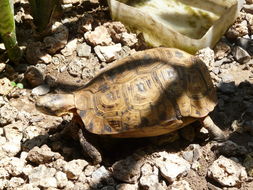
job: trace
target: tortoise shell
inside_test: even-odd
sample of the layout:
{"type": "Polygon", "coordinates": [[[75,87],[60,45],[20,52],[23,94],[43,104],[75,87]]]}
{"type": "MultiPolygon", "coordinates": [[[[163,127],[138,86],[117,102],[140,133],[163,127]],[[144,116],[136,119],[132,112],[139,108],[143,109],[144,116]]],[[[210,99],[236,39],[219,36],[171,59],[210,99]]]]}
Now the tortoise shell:
{"type": "Polygon", "coordinates": [[[216,94],[206,65],[199,59],[181,50],[170,48],[156,48],[138,52],[114,63],[82,88],[74,92],[75,101],[75,106],[87,130],[92,133],[106,135],[111,135],[115,137],[143,137],[160,135],[174,131],[196,120],[196,119],[205,117],[209,112],[213,110],[216,104],[216,94]]]}

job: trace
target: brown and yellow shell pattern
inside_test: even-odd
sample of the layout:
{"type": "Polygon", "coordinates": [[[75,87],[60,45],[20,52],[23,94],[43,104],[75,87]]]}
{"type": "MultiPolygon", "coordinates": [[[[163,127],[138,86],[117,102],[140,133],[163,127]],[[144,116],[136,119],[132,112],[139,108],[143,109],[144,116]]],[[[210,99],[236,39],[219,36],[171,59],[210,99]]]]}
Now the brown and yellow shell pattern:
{"type": "Polygon", "coordinates": [[[177,49],[169,48],[156,48],[138,52],[117,62],[100,74],[81,89],[73,93],[75,97],[75,105],[80,116],[87,130],[96,134],[112,135],[116,137],[137,137],[156,136],[174,131],[192,122],[198,118],[205,117],[209,112],[213,110],[216,103],[216,97],[214,88],[207,68],[203,62],[197,58],[187,53],[177,49]]]}

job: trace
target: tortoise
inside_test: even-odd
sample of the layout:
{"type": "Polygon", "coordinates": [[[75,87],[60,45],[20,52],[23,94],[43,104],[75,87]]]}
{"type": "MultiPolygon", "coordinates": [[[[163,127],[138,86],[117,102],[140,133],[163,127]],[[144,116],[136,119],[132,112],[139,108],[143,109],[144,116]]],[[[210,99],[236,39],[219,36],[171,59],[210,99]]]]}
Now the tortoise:
{"type": "Polygon", "coordinates": [[[101,156],[95,147],[85,139],[85,133],[89,132],[98,135],[108,135],[112,137],[123,138],[133,138],[157,136],[172,132],[198,120],[209,130],[216,140],[225,140],[224,132],[216,126],[208,115],[213,110],[216,105],[216,92],[211,80],[207,67],[200,59],[179,49],[160,47],[136,52],[133,55],[126,57],[111,64],[93,79],[89,82],[79,89],[71,93],[59,94],[49,94],[37,99],[36,106],[39,110],[47,114],[61,116],[67,113],[71,112],[80,117],[84,125],[78,132],[81,144],[83,148],[94,161],[96,163],[101,162],[101,156]]]}

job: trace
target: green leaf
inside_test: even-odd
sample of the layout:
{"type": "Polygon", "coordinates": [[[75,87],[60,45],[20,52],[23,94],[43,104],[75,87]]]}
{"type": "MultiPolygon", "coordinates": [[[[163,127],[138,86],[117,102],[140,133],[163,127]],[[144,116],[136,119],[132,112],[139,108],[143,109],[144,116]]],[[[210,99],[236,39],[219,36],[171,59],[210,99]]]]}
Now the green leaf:
{"type": "Polygon", "coordinates": [[[11,81],[11,85],[14,87],[18,85],[13,81],[11,81]]]}
{"type": "Polygon", "coordinates": [[[15,85],[19,88],[23,89],[24,87],[22,83],[18,83],[15,85]]]}

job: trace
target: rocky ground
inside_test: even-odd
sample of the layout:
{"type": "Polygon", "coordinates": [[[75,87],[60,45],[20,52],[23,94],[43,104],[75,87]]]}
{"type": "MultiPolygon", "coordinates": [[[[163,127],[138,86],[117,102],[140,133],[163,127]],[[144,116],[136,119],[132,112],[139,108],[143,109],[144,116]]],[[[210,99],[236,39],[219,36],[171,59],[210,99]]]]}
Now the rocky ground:
{"type": "MultiPolygon", "coordinates": [[[[220,143],[211,141],[208,137],[208,132],[196,123],[168,136],[148,139],[128,139],[104,147],[104,160],[101,164],[93,165],[83,156],[81,147],[77,141],[69,137],[65,130],[72,125],[71,121],[72,115],[62,117],[55,117],[42,114],[35,109],[34,104],[36,97],[52,92],[70,91],[83,85],[113,61],[147,48],[141,37],[129,32],[122,23],[111,21],[107,6],[94,1],[86,1],[81,5],[78,0],[64,1],[66,12],[60,21],[53,23],[54,33],[39,40],[34,36],[31,29],[31,17],[28,13],[28,3],[22,0],[15,3],[18,39],[21,45],[26,47],[25,63],[15,66],[0,62],[0,189],[17,189],[21,190],[38,189],[53,190],[57,189],[90,190],[94,189],[111,190],[135,190],[139,189],[148,190],[207,190],[218,190],[222,189],[231,190],[253,190],[253,58],[253,2],[248,0],[236,21],[213,49],[208,48],[198,51],[198,56],[204,60],[208,67],[214,83],[217,88],[218,103],[214,111],[210,114],[216,124],[229,134],[230,138],[225,142],[220,143]]],[[[0,43],[0,54],[4,48],[0,43]]]]}

